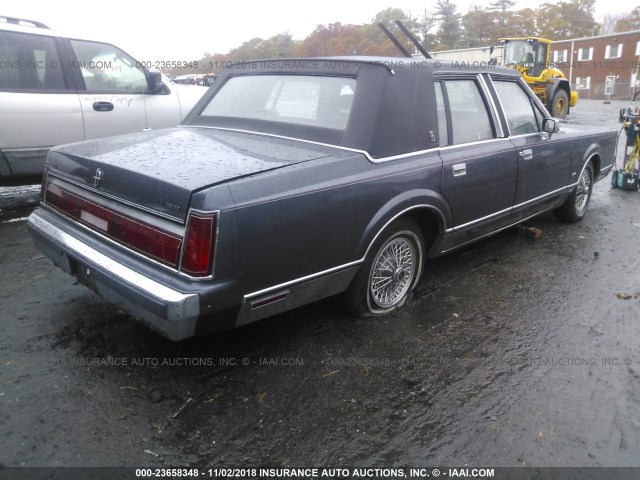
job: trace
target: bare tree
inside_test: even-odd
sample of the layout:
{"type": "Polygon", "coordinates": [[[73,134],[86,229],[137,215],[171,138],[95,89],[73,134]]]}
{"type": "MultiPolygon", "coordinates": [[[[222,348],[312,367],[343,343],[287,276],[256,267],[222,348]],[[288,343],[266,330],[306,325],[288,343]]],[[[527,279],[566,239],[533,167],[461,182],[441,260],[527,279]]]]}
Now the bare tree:
{"type": "Polygon", "coordinates": [[[629,15],[623,13],[613,14],[609,13],[602,16],[599,22],[600,26],[599,32],[604,35],[609,34],[615,33],[615,28],[617,23],[625,18],[629,15]]]}

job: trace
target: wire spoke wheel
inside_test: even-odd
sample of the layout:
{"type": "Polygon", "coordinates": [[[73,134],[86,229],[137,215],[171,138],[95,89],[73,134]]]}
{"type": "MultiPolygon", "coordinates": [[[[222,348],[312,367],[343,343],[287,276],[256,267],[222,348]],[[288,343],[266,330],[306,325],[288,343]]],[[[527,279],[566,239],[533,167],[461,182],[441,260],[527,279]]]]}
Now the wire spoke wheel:
{"type": "Polygon", "coordinates": [[[383,247],[374,261],[370,276],[369,285],[371,299],[377,307],[385,309],[395,306],[402,301],[412,285],[417,271],[417,254],[414,245],[408,238],[399,237],[392,240],[383,247]]]}
{"type": "Polygon", "coordinates": [[[592,185],[591,172],[585,168],[581,175],[580,179],[576,188],[575,203],[575,209],[578,214],[581,215],[585,213],[590,197],[592,185]]]}
{"type": "Polygon", "coordinates": [[[424,237],[420,227],[412,218],[401,218],[386,226],[372,243],[367,253],[365,261],[360,268],[343,296],[346,308],[354,315],[360,317],[367,317],[383,315],[401,307],[407,302],[422,276],[425,246],[424,237]]]}
{"type": "Polygon", "coordinates": [[[592,164],[588,163],[581,172],[577,183],[574,189],[561,206],[555,209],[554,212],[561,221],[573,223],[581,220],[586,215],[590,202],[594,180],[594,170],[592,164]]]}

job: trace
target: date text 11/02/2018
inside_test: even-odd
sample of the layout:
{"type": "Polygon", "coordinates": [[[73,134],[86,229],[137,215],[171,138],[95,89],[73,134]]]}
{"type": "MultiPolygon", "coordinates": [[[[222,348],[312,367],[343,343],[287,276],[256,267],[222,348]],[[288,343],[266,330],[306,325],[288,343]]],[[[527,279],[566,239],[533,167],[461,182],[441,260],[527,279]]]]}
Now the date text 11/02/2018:
{"type": "Polygon", "coordinates": [[[494,478],[495,470],[491,468],[477,468],[445,469],[441,470],[437,468],[356,468],[352,469],[346,468],[231,468],[195,469],[150,469],[145,469],[136,469],[136,477],[171,478],[185,477],[196,478],[214,478],[218,479],[239,478],[319,478],[338,479],[351,478],[374,479],[382,478],[391,479],[414,478],[436,478],[441,476],[479,478],[494,478]]]}

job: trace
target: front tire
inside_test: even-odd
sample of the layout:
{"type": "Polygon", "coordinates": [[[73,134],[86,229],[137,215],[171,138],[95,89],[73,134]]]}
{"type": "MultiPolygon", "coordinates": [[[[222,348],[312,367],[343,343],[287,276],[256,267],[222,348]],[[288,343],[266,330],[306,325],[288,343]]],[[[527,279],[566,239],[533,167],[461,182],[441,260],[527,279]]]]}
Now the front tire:
{"type": "Polygon", "coordinates": [[[408,219],[401,219],[386,228],[374,243],[365,262],[362,266],[345,294],[346,306],[351,313],[359,317],[386,314],[404,305],[419,281],[422,274],[424,257],[424,242],[422,232],[415,222],[408,219]]]}
{"type": "Polygon", "coordinates": [[[580,221],[585,215],[588,209],[592,193],[594,173],[590,162],[584,169],[581,174],[577,185],[570,195],[565,201],[555,212],[558,219],[565,222],[574,223],[580,221]]]}

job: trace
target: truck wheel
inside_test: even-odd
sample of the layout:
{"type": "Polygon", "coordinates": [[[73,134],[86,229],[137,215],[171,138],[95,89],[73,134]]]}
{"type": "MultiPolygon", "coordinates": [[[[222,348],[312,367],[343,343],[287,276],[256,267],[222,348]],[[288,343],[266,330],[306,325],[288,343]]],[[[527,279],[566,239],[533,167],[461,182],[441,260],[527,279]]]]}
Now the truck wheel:
{"type": "Polygon", "coordinates": [[[360,317],[384,314],[404,305],[421,277],[424,257],[424,243],[423,236],[418,226],[412,221],[408,219],[401,219],[385,229],[371,247],[367,259],[358,272],[349,288],[345,293],[345,301],[347,309],[353,314],[360,317]]]}
{"type": "Polygon", "coordinates": [[[576,187],[562,205],[554,211],[557,218],[564,222],[574,223],[580,221],[585,215],[588,209],[592,192],[594,172],[590,162],[581,173],[580,178],[576,187]]]}
{"type": "Polygon", "coordinates": [[[568,96],[565,90],[558,89],[554,95],[551,105],[551,113],[553,117],[564,119],[568,113],[569,101],[568,96]]]}

